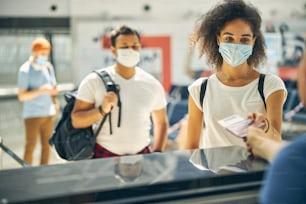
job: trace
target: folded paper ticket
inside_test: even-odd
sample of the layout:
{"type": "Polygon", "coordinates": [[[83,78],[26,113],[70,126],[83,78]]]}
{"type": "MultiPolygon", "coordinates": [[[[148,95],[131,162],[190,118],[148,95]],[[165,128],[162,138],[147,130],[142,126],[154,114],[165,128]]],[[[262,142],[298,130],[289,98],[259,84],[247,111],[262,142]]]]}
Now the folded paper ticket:
{"type": "Polygon", "coordinates": [[[248,126],[252,125],[251,124],[257,127],[262,127],[263,125],[263,123],[254,124],[252,120],[247,118],[245,118],[239,115],[238,115],[235,114],[218,121],[221,126],[222,126],[233,134],[239,137],[243,138],[247,136],[247,132],[248,126]]]}

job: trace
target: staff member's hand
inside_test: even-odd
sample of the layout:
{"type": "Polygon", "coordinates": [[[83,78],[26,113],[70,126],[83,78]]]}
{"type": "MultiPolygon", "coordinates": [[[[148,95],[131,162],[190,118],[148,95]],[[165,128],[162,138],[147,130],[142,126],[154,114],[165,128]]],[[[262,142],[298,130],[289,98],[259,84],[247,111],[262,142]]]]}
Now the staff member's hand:
{"type": "Polygon", "coordinates": [[[247,148],[254,156],[263,158],[269,161],[271,161],[278,152],[282,147],[283,146],[282,142],[278,142],[271,139],[265,136],[266,133],[265,133],[263,129],[252,126],[251,126],[249,127],[248,128],[248,134],[246,138],[246,142],[247,148]]]}

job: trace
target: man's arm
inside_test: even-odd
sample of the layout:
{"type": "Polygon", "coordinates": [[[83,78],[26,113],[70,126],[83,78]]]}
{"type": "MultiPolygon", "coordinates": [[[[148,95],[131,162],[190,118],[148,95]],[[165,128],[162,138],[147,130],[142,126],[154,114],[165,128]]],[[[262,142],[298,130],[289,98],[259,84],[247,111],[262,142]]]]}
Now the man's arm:
{"type": "Polygon", "coordinates": [[[154,139],[153,143],[154,143],[153,151],[161,151],[165,150],[167,138],[168,124],[168,120],[166,112],[166,108],[161,108],[163,109],[153,111],[151,115],[152,115],[152,117],[154,128],[154,139]]]}
{"type": "Polygon", "coordinates": [[[101,119],[102,115],[99,110],[99,109],[94,107],[94,104],[83,101],[77,99],[76,101],[72,112],[71,115],[72,124],[74,128],[85,128],[90,126],[95,122],[101,119]]]}
{"type": "Polygon", "coordinates": [[[85,128],[90,126],[94,123],[99,120],[106,114],[110,112],[113,106],[117,105],[117,97],[115,93],[113,92],[109,92],[105,94],[100,107],[95,107],[95,104],[86,102],[78,99],[76,100],[71,116],[72,124],[74,128],[85,128]]]}

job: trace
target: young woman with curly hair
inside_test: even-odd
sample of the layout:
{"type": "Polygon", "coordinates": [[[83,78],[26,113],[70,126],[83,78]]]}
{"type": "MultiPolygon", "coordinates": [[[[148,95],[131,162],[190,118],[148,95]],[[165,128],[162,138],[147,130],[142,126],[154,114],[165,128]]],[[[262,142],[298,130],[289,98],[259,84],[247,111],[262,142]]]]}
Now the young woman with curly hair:
{"type": "Polygon", "coordinates": [[[256,112],[263,113],[267,119],[263,128],[272,134],[267,134],[274,140],[281,140],[281,135],[276,133],[281,131],[283,105],[287,94],[283,81],[277,76],[270,74],[266,74],[264,79],[263,94],[265,99],[262,98],[258,90],[260,74],[256,69],[259,64],[264,62],[266,57],[265,52],[264,38],[261,32],[261,18],[257,9],[251,5],[246,3],[241,0],[230,0],[219,4],[202,16],[196,27],[195,33],[201,56],[205,55],[208,63],[212,65],[214,72],[210,77],[200,78],[189,86],[189,102],[187,137],[185,148],[190,149],[237,145],[245,147],[243,139],[233,135],[218,123],[219,120],[235,114],[245,117],[251,112],[256,112]],[[203,80],[207,80],[207,87],[202,105],[200,102],[200,91],[203,80]],[[205,125],[203,137],[202,135],[203,121],[205,125]]]}

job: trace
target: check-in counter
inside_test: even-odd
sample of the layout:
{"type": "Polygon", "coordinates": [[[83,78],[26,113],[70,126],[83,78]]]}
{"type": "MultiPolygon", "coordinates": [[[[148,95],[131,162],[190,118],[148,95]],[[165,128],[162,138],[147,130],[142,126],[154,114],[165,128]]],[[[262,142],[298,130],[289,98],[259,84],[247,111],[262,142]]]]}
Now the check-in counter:
{"type": "Polygon", "coordinates": [[[0,171],[0,203],[7,203],[151,203],[175,203],[179,202],[194,203],[230,203],[234,201],[240,201],[240,203],[256,203],[258,191],[261,185],[263,173],[267,165],[265,161],[251,156],[243,147],[232,146],[218,148],[176,151],[140,155],[116,157],[112,158],[87,160],[54,165],[5,170],[0,171]]]}

